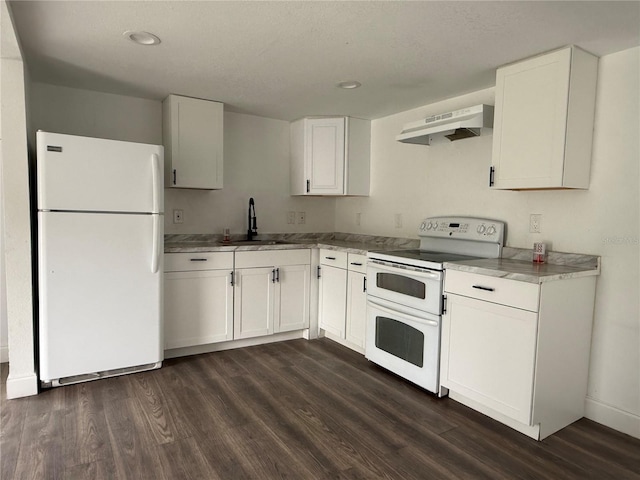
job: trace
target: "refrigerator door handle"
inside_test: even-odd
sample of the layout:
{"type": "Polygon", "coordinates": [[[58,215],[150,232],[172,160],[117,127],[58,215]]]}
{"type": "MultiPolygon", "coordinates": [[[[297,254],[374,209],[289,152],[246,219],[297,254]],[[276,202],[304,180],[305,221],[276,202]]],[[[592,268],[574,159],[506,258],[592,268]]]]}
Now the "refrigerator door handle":
{"type": "Polygon", "coordinates": [[[152,248],[151,269],[151,273],[155,274],[158,272],[160,256],[160,254],[158,250],[161,243],[159,239],[159,227],[160,215],[154,215],[151,215],[153,224],[152,241],[152,248]]]}
{"type": "Polygon", "coordinates": [[[152,154],[152,213],[160,213],[159,196],[160,181],[159,168],[159,156],[156,154],[152,154]]]}

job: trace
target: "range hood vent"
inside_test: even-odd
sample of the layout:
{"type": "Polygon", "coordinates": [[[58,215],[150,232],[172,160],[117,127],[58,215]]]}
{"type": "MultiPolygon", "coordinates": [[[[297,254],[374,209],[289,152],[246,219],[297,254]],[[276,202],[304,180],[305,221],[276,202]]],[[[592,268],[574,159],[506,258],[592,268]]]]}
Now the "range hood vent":
{"type": "Polygon", "coordinates": [[[405,125],[401,134],[396,137],[399,142],[426,145],[430,145],[434,139],[444,137],[452,141],[477,136],[491,131],[493,123],[494,106],[481,104],[451,112],[431,116],[423,120],[405,125]]]}

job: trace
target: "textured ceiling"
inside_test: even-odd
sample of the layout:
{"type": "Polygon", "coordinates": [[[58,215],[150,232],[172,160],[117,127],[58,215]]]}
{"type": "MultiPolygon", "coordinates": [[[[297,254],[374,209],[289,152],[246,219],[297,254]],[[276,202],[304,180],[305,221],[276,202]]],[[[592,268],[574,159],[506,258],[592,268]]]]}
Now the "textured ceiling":
{"type": "Polygon", "coordinates": [[[10,5],[32,80],[66,86],[157,99],[172,93],[222,101],[228,110],[287,120],[307,115],[351,115],[366,118],[376,118],[494,85],[497,66],[572,43],[600,56],[640,45],[640,2],[544,1],[483,2],[437,1],[364,2],[302,1],[282,2],[260,1],[153,1],[13,1],[10,5]],[[136,45],[121,36],[125,30],[145,30],[161,37],[163,43],[154,47],[136,45]],[[354,79],[362,82],[362,88],[343,91],[335,87],[336,82],[354,79]]]}

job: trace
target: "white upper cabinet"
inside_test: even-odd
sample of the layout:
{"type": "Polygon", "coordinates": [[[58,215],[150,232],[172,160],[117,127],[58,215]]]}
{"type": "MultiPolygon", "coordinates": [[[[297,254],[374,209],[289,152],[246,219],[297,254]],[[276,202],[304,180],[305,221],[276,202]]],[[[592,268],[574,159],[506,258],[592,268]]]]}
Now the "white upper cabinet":
{"type": "Polygon", "coordinates": [[[300,119],[291,124],[290,138],[291,144],[291,163],[290,167],[291,195],[344,195],[369,196],[370,130],[370,121],[348,117],[318,117],[300,119]]]}
{"type": "Polygon", "coordinates": [[[495,117],[493,137],[493,157],[490,175],[490,186],[496,189],[587,189],[589,185],[598,58],[574,46],[562,49],[498,68],[496,80],[495,117]]]}
{"type": "Polygon", "coordinates": [[[169,95],[163,102],[163,142],[165,149],[165,187],[170,188],[219,189],[223,187],[223,103],[173,95],[169,95]]]}

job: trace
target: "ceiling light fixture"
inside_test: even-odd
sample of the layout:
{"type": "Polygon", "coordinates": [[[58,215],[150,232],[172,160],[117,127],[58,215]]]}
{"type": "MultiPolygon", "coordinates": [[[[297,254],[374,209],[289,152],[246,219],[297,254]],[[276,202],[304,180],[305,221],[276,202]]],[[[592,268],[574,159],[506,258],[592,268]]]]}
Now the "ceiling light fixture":
{"type": "Polygon", "coordinates": [[[147,46],[161,44],[161,40],[155,35],[147,32],[141,31],[125,31],[122,35],[130,40],[138,44],[147,46]]]}
{"type": "Polygon", "coordinates": [[[353,80],[349,80],[351,81],[344,81],[337,83],[337,87],[344,89],[353,89],[357,88],[361,86],[360,82],[353,80]]]}

